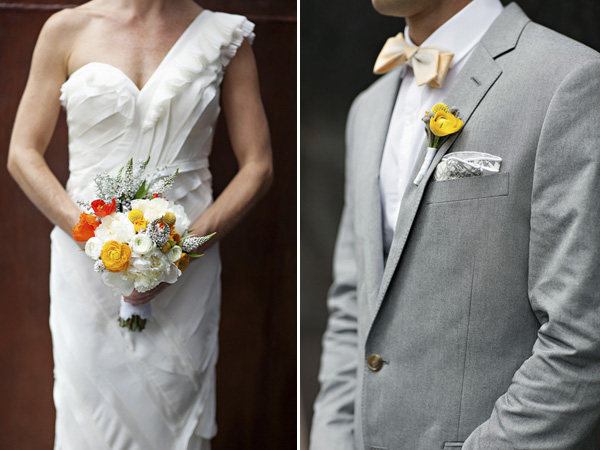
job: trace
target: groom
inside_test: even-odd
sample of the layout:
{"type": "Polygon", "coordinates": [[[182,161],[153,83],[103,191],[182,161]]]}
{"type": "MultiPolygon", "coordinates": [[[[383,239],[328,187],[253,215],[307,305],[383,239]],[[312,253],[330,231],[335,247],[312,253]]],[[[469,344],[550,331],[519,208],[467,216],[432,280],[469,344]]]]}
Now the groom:
{"type": "Polygon", "coordinates": [[[348,120],[345,205],[336,246],[333,283],[328,300],[330,316],[323,343],[321,391],[315,405],[311,450],[439,450],[594,449],[594,431],[600,419],[600,56],[596,52],[530,21],[515,3],[503,8],[498,0],[372,0],[376,9],[383,14],[406,17],[407,30],[387,47],[377,69],[392,69],[354,101],[348,120]],[[440,101],[457,108],[465,125],[440,147],[420,184],[413,183],[426,155],[422,116],[440,101]],[[470,177],[433,175],[445,154],[468,159],[472,155],[457,152],[477,152],[475,156],[501,161],[499,172],[470,177]],[[420,45],[453,55],[445,79],[441,69],[430,78],[442,87],[424,85],[425,54],[412,47],[420,45]],[[408,65],[389,51],[408,49],[408,65]]]}

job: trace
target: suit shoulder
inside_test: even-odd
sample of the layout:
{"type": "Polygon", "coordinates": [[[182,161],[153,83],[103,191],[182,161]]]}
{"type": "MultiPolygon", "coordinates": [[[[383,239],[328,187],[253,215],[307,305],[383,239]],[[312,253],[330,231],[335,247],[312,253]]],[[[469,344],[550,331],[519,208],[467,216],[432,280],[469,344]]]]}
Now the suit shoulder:
{"type": "Polygon", "coordinates": [[[529,22],[525,27],[519,41],[519,46],[523,45],[528,50],[535,51],[540,57],[549,61],[549,63],[559,66],[572,66],[595,60],[600,59],[600,53],[593,49],[573,39],[534,22],[529,22]]]}

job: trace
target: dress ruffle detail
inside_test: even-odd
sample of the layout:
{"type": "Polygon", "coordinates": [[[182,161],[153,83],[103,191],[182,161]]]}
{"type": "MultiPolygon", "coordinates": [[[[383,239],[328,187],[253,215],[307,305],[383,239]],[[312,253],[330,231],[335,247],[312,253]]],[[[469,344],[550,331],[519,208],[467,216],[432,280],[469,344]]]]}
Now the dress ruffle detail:
{"type": "Polygon", "coordinates": [[[223,75],[224,69],[235,55],[245,37],[252,43],[254,39],[254,24],[243,16],[217,12],[205,11],[206,20],[201,21],[196,38],[178,55],[164,81],[155,94],[142,125],[143,130],[151,129],[164,114],[170,101],[179,93],[184,91],[185,86],[193,82],[201,75],[206,78],[203,84],[206,88],[223,75]]]}

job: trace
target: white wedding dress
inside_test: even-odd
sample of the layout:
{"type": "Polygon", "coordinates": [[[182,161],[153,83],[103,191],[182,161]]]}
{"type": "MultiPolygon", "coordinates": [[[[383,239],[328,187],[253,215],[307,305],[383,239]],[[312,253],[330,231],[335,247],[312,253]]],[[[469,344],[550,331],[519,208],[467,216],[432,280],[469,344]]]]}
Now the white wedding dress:
{"type": "MultiPolygon", "coordinates": [[[[130,332],[117,323],[120,300],[93,269],[93,263],[67,233],[56,227],[51,234],[50,317],[55,367],[54,399],[56,408],[55,450],[159,450],[208,449],[215,432],[215,367],[218,351],[218,327],[220,308],[220,260],[216,246],[188,268],[178,282],[166,289],[152,301],[153,319],[143,332],[130,332]]],[[[204,10],[183,33],[143,88],[139,89],[122,71],[108,64],[92,62],[75,71],[62,86],[61,102],[66,110],[69,135],[69,178],[66,189],[73,200],[95,199],[93,181],[95,174],[104,170],[113,172],[132,158],[142,161],[151,156],[149,168],[167,166],[169,174],[179,167],[180,175],[166,197],[183,205],[192,222],[212,203],[211,176],[208,163],[219,106],[219,91],[225,68],[245,38],[252,40],[254,25],[244,17],[204,10]]]]}

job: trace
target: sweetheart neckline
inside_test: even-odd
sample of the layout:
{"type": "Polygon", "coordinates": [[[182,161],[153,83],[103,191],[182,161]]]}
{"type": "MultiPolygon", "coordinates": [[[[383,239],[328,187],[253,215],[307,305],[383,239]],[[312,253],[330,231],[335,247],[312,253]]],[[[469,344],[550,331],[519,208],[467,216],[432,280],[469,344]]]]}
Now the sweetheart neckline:
{"type": "Polygon", "coordinates": [[[61,91],[64,86],[72,77],[90,66],[97,65],[101,65],[109,67],[120,73],[132,86],[136,91],[137,95],[141,94],[146,88],[152,82],[156,75],[161,69],[174,51],[180,44],[185,36],[189,33],[193,26],[208,9],[205,8],[197,15],[181,34],[173,44],[141,88],[135,83],[125,71],[114,65],[109,63],[98,61],[92,61],[85,64],[72,72],[61,86],[61,91]]]}

